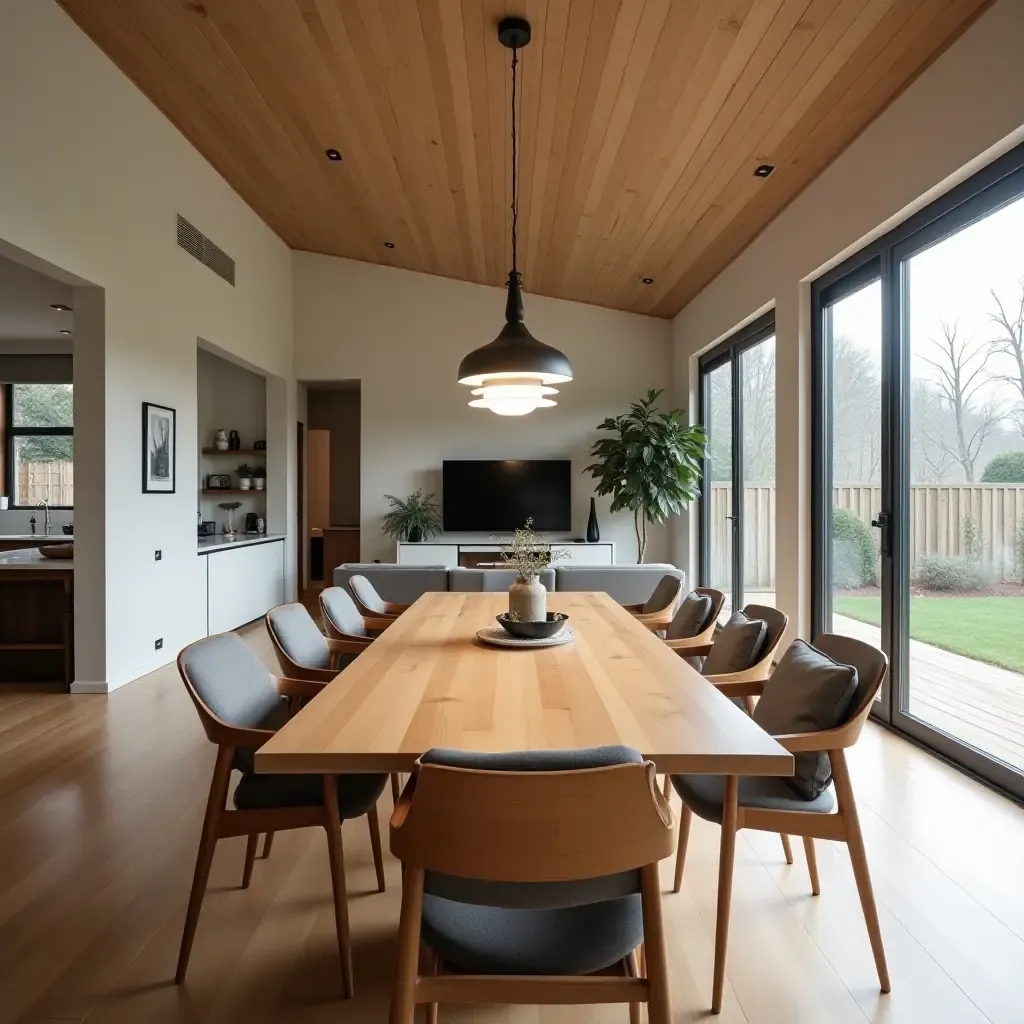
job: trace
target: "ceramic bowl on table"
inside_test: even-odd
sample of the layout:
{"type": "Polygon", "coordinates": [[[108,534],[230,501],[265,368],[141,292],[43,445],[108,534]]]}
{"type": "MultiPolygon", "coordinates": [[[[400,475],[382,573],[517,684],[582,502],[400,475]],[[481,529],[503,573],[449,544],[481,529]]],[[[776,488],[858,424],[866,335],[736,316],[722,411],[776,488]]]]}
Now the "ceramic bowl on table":
{"type": "Polygon", "coordinates": [[[506,613],[496,616],[497,621],[511,636],[521,639],[544,639],[552,637],[559,633],[568,620],[566,613],[548,612],[545,621],[520,621],[511,619],[506,613]]]}

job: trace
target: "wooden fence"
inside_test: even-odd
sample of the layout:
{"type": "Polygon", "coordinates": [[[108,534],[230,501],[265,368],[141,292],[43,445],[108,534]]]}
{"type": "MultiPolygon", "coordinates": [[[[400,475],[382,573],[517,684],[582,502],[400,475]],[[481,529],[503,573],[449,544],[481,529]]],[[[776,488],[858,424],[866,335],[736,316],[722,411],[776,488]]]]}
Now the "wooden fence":
{"type": "MultiPolygon", "coordinates": [[[[926,555],[969,556],[966,526],[969,515],[974,527],[974,553],[999,581],[1019,580],[1024,572],[1024,564],[1017,563],[1016,536],[1024,520],[1024,484],[982,484],[978,485],[915,485],[910,488],[910,564],[913,568],[926,555]]],[[[744,587],[752,589],[774,589],[776,504],[774,485],[748,485],[744,492],[744,587]]],[[[731,514],[732,485],[714,484],[711,490],[711,580],[726,585],[731,577],[731,526],[726,516],[731,514]]],[[[881,506],[880,486],[849,484],[833,487],[833,506],[851,509],[868,524],[881,506]]]]}
{"type": "Polygon", "coordinates": [[[72,461],[54,461],[50,462],[21,462],[17,464],[18,473],[17,488],[15,493],[19,504],[33,506],[44,500],[51,506],[73,506],[74,480],[74,465],[72,461]]]}

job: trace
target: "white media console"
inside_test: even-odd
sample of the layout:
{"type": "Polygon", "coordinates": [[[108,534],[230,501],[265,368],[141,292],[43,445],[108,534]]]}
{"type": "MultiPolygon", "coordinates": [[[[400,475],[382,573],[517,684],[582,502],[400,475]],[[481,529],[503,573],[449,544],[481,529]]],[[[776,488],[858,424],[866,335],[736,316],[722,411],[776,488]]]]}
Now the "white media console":
{"type": "MultiPolygon", "coordinates": [[[[465,566],[472,567],[490,559],[480,557],[493,554],[493,562],[502,563],[501,548],[498,543],[448,542],[397,542],[397,563],[403,565],[430,566],[443,566],[450,569],[465,566]]],[[[606,566],[615,564],[615,542],[599,542],[593,543],[552,541],[552,547],[568,549],[571,554],[569,559],[551,563],[556,567],[560,565],[583,566],[606,566]]]]}

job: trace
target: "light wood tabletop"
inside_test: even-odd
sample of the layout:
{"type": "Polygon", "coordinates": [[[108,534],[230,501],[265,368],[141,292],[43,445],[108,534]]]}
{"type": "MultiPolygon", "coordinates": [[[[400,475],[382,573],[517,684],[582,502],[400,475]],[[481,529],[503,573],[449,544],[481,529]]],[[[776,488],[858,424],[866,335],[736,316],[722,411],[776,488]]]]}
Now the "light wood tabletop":
{"type": "Polygon", "coordinates": [[[545,649],[523,650],[487,647],[474,636],[508,606],[503,593],[431,593],[423,595],[363,653],[256,753],[257,771],[298,773],[409,772],[422,752],[436,745],[484,751],[566,748],[622,743],[633,747],[655,762],[658,772],[748,775],[792,775],[793,757],[736,706],[605,593],[551,593],[548,610],[566,612],[577,637],[572,643],[545,649]]]}

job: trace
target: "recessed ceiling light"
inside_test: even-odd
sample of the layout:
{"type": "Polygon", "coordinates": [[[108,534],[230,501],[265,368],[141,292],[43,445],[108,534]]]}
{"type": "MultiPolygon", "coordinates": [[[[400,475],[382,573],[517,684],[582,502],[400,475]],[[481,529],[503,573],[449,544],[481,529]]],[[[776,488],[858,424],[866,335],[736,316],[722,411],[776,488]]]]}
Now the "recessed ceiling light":
{"type": "Polygon", "coordinates": [[[325,151],[329,160],[339,162],[342,160],[342,156],[338,150],[333,148],[329,148],[325,151]]]}
{"type": "Polygon", "coordinates": [[[53,303],[55,304],[50,304],[50,308],[59,311],[72,311],[72,307],[65,304],[59,303],[53,303]]]}
{"type": "Polygon", "coordinates": [[[384,241],[384,246],[389,249],[394,249],[396,244],[390,241],[386,241],[385,243],[384,241]]]}
{"type": "Polygon", "coordinates": [[[652,277],[641,277],[640,279],[642,283],[646,285],[650,285],[654,283],[655,279],[652,277]]]}
{"type": "Polygon", "coordinates": [[[754,175],[762,178],[766,178],[772,174],[775,169],[775,165],[763,164],[757,167],[754,172],[754,175]]]}
{"type": "Polygon", "coordinates": [[[64,335],[71,335],[72,331],[67,329],[63,329],[58,332],[64,335]]]}

